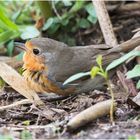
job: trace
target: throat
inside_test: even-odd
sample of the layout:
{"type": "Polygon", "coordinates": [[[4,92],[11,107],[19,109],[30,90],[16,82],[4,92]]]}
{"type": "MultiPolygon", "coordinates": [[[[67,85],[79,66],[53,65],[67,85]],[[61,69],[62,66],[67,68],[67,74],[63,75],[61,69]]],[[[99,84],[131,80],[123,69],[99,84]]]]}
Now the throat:
{"type": "Polygon", "coordinates": [[[28,70],[31,71],[35,71],[33,72],[37,71],[41,71],[45,69],[45,68],[44,64],[40,64],[36,62],[37,63],[24,63],[23,68],[28,70]]]}
{"type": "Polygon", "coordinates": [[[41,71],[45,69],[46,69],[46,67],[43,60],[41,58],[34,56],[30,53],[25,53],[23,57],[23,61],[24,63],[23,68],[28,70],[31,71],[41,71]]]}

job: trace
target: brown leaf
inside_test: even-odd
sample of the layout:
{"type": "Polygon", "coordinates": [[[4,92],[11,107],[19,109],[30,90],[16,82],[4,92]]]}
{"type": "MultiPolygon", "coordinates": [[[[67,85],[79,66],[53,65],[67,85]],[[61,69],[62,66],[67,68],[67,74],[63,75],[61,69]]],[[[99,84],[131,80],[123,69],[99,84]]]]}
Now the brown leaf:
{"type": "Polygon", "coordinates": [[[38,93],[36,93],[28,87],[27,83],[22,76],[19,75],[16,71],[6,64],[2,62],[0,62],[0,78],[1,76],[3,80],[7,83],[14,89],[22,95],[24,96],[32,102],[35,102],[37,104],[41,104],[43,103],[37,94],[38,93]]]}
{"type": "Polygon", "coordinates": [[[138,96],[136,96],[132,99],[134,103],[135,102],[140,108],[140,92],[136,95],[138,96]]]}

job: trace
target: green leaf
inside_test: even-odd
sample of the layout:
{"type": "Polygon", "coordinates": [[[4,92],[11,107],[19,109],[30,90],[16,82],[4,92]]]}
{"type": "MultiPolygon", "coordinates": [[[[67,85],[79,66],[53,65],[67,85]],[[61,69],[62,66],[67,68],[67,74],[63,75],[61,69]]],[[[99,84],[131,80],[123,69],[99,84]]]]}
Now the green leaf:
{"type": "Polygon", "coordinates": [[[127,78],[132,78],[140,76],[140,65],[136,65],[132,70],[127,72],[126,74],[127,78]]]}
{"type": "Polygon", "coordinates": [[[83,18],[79,20],[78,24],[80,28],[89,28],[90,27],[90,23],[88,22],[89,21],[83,18]]]}
{"type": "Polygon", "coordinates": [[[21,37],[24,41],[25,40],[33,38],[38,37],[40,34],[39,30],[33,26],[27,26],[22,32],[21,37]]]}
{"type": "Polygon", "coordinates": [[[27,121],[23,121],[22,125],[23,124],[27,126],[29,126],[31,121],[30,120],[25,120],[27,121]]]}
{"type": "Polygon", "coordinates": [[[4,87],[5,83],[5,82],[0,76],[0,89],[4,87]]]}
{"type": "Polygon", "coordinates": [[[26,129],[22,131],[21,134],[21,139],[24,140],[31,140],[32,139],[32,135],[29,130],[26,130],[26,129]]]}
{"type": "Polygon", "coordinates": [[[79,29],[79,26],[77,24],[71,28],[71,32],[74,33],[79,29]]]}
{"type": "Polygon", "coordinates": [[[44,25],[42,29],[44,32],[46,30],[53,24],[54,20],[53,18],[49,18],[44,25]]]}
{"type": "Polygon", "coordinates": [[[98,76],[99,75],[106,79],[107,81],[108,77],[108,73],[105,71],[106,72],[102,71],[104,72],[98,72],[98,76]]]}
{"type": "Polygon", "coordinates": [[[53,25],[49,28],[48,33],[49,34],[53,35],[51,34],[53,34],[59,29],[60,25],[61,24],[51,24],[53,25]]]}
{"type": "Polygon", "coordinates": [[[79,79],[86,76],[90,75],[90,72],[80,72],[82,73],[78,73],[74,75],[73,75],[66,80],[64,81],[63,85],[65,85],[79,79]]]}
{"type": "Polygon", "coordinates": [[[24,71],[23,67],[21,67],[17,69],[18,73],[21,75],[22,75],[24,71]]]}
{"type": "Polygon", "coordinates": [[[18,31],[19,30],[17,25],[12,22],[5,14],[0,8],[0,20],[6,24],[10,29],[17,30],[18,31]]]}
{"type": "Polygon", "coordinates": [[[8,56],[12,56],[14,48],[14,41],[12,39],[7,45],[7,54],[8,56]]]}
{"type": "Polygon", "coordinates": [[[13,136],[9,135],[11,134],[7,134],[5,135],[0,135],[0,140],[14,140],[13,136]]]}
{"type": "Polygon", "coordinates": [[[62,0],[62,2],[63,2],[65,6],[71,6],[72,4],[73,3],[69,0],[62,0]]]}
{"type": "Polygon", "coordinates": [[[75,4],[73,5],[69,12],[71,13],[76,12],[82,8],[83,8],[85,1],[76,0],[75,4]]]}
{"type": "Polygon", "coordinates": [[[87,11],[89,15],[97,19],[97,17],[95,9],[92,3],[89,3],[89,4],[85,6],[85,10],[87,11]]]}
{"type": "Polygon", "coordinates": [[[14,21],[16,21],[21,14],[23,9],[19,9],[18,11],[13,14],[12,19],[14,21]]]}
{"type": "Polygon", "coordinates": [[[23,59],[24,52],[19,53],[16,57],[16,59],[20,61],[21,60],[23,59]]]}
{"type": "Polygon", "coordinates": [[[88,21],[89,21],[94,24],[98,23],[97,22],[97,18],[90,15],[87,17],[88,21]]]}
{"type": "Polygon", "coordinates": [[[98,73],[100,70],[100,68],[96,66],[95,66],[91,69],[90,74],[92,79],[95,78],[95,77],[98,73]]]}
{"type": "Polygon", "coordinates": [[[139,89],[140,89],[140,79],[137,83],[136,88],[139,89]]]}
{"type": "Polygon", "coordinates": [[[0,33],[4,31],[4,30],[0,28],[0,33]]]}
{"type": "Polygon", "coordinates": [[[6,42],[19,36],[21,34],[19,32],[12,30],[7,30],[7,31],[0,33],[0,45],[4,44],[6,42]]]}
{"type": "Polygon", "coordinates": [[[9,29],[8,24],[7,26],[4,22],[0,20],[0,26],[1,30],[6,31],[6,30],[10,30],[10,27],[9,29]]]}
{"type": "Polygon", "coordinates": [[[128,140],[138,140],[136,136],[134,135],[130,135],[129,137],[128,135],[128,140]]]}
{"type": "Polygon", "coordinates": [[[69,18],[64,18],[65,19],[62,19],[61,23],[64,27],[65,26],[69,23],[69,18]]]}
{"type": "Polygon", "coordinates": [[[99,67],[101,68],[102,66],[102,55],[98,55],[96,59],[96,61],[99,67]]]}
{"type": "Polygon", "coordinates": [[[134,51],[132,51],[128,53],[116,60],[115,60],[107,66],[106,71],[108,71],[112,69],[121,64],[130,58],[136,56],[134,57],[139,56],[140,56],[140,51],[132,50],[134,51]]]}

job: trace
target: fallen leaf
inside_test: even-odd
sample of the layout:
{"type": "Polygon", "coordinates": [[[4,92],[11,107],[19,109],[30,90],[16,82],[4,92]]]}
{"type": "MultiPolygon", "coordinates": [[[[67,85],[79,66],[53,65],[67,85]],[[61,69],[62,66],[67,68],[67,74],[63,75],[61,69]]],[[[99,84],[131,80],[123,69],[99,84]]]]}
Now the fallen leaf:
{"type": "Polygon", "coordinates": [[[39,105],[42,104],[43,104],[43,103],[37,94],[37,93],[32,90],[28,87],[27,83],[21,75],[19,74],[12,68],[6,64],[2,62],[0,62],[0,77],[14,89],[22,95],[24,96],[32,102],[33,102],[39,105]]]}

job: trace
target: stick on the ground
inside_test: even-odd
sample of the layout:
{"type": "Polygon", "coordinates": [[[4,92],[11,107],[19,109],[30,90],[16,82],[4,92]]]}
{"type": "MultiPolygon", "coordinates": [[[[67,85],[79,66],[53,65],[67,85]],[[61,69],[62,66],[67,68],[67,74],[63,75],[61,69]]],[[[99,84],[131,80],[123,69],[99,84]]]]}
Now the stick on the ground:
{"type": "MultiPolygon", "coordinates": [[[[110,107],[112,103],[112,100],[105,100],[107,101],[100,102],[88,108],[77,115],[71,120],[69,122],[67,125],[67,129],[70,131],[72,131],[80,127],[81,126],[82,126],[98,118],[106,115],[110,113],[110,107]]],[[[112,110],[115,110],[116,103],[113,103],[114,109],[112,110]]]]}
{"type": "Polygon", "coordinates": [[[98,19],[103,35],[104,36],[105,42],[107,45],[112,46],[112,47],[117,45],[117,40],[114,34],[112,26],[111,21],[108,14],[104,1],[96,0],[92,0],[93,3],[95,8],[98,19]]]}
{"type": "Polygon", "coordinates": [[[27,104],[31,104],[31,101],[28,99],[22,99],[24,100],[17,101],[9,105],[4,106],[0,106],[0,111],[4,111],[4,110],[16,107],[20,105],[27,104]]]}

